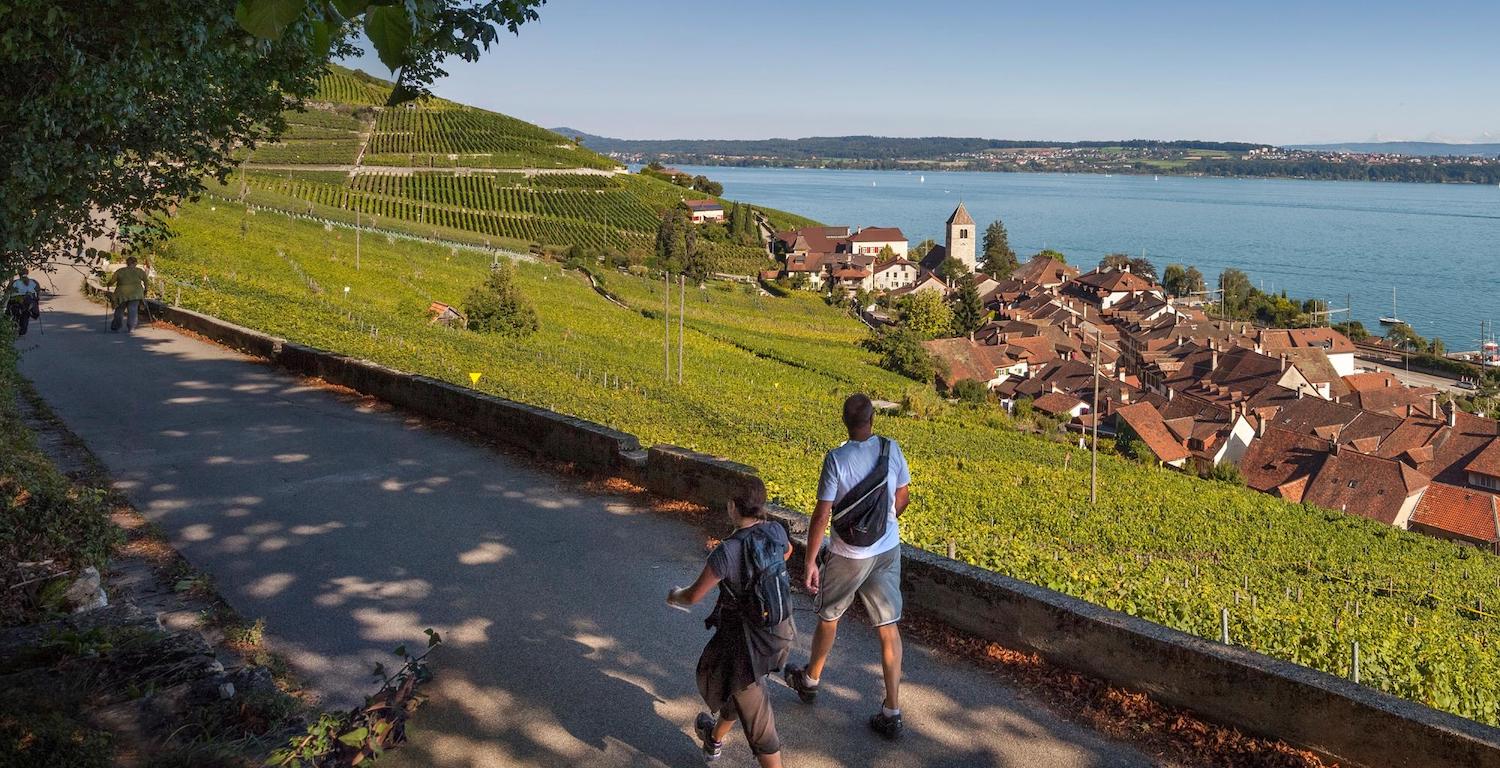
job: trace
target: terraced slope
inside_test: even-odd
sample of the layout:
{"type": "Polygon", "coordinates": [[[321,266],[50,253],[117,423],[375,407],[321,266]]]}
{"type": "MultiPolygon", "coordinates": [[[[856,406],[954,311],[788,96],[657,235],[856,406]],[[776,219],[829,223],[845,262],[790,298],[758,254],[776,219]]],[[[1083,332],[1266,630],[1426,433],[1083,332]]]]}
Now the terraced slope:
{"type": "MultiPolygon", "coordinates": [[[[287,113],[290,128],[280,141],[247,152],[241,174],[209,191],[216,196],[291,212],[520,251],[563,250],[575,246],[617,262],[642,260],[651,252],[662,213],[684,200],[708,196],[656,179],[626,173],[616,162],[576,145],[572,140],[510,116],[434,98],[391,108],[384,107],[391,85],[361,72],[334,68],[305,112],[287,113]]],[[[761,247],[703,237],[720,271],[750,273],[773,265],[761,247]]],[[[770,227],[783,228],[808,224],[808,219],[758,207],[770,227]]]]}
{"type": "MultiPolygon", "coordinates": [[[[1500,558],[1342,513],[1292,505],[1253,491],[1100,455],[1100,504],[1088,504],[1089,455],[1077,447],[1024,434],[1000,412],[929,403],[917,416],[882,418],[880,430],[900,440],[913,467],[913,505],[902,521],[907,542],[1100,604],[1205,637],[1218,638],[1221,610],[1228,608],[1231,639],[1239,645],[1338,675],[1348,675],[1352,642],[1360,643],[1364,684],[1491,724],[1500,723],[1500,618],[1492,599],[1500,578],[1500,558]]],[[[722,282],[687,292],[684,384],[663,375],[663,323],[650,315],[665,303],[661,283],[610,271],[603,280],[626,307],[598,297],[580,275],[550,263],[522,263],[517,282],[538,310],[542,328],[532,338],[513,339],[429,325],[424,310],[434,300],[457,305],[484,276],[489,256],[462,249],[367,236],[357,264],[352,232],[220,202],[184,206],[174,224],[180,235],[154,263],[185,306],[292,339],[463,384],[478,370],[481,389],[630,431],[648,442],[670,442],[726,456],[760,468],[773,495],[796,509],[811,509],[821,453],[839,439],[838,403],[851,389],[898,401],[920,387],[874,365],[872,355],[854,345],[864,332],[857,323],[808,296],[772,298],[722,282]]]]}

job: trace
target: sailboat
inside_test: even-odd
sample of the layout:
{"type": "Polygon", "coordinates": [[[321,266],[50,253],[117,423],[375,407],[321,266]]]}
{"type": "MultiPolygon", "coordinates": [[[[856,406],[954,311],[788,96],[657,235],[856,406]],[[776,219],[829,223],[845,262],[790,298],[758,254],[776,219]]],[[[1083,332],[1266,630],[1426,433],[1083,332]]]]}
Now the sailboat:
{"type": "Polygon", "coordinates": [[[924,176],[919,176],[919,183],[925,183],[925,176],[923,175],[924,176]]]}
{"type": "Polygon", "coordinates": [[[1400,325],[1405,323],[1396,315],[1396,290],[1393,286],[1392,295],[1392,299],[1393,307],[1391,315],[1387,316],[1383,316],[1379,318],[1379,322],[1384,325],[1400,325]]]}

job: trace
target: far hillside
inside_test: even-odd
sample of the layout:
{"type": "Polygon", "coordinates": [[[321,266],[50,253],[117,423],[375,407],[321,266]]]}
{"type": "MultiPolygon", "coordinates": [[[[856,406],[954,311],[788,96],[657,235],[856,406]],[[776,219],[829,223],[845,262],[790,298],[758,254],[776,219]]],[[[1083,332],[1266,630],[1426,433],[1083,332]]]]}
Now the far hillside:
{"type": "MultiPolygon", "coordinates": [[[[280,141],[242,150],[245,164],[225,185],[210,185],[210,194],[293,213],[522,252],[567,252],[625,267],[650,260],[663,214],[688,200],[712,198],[731,208],[731,202],[664,178],[627,173],[623,166],[555,133],[509,116],[437,98],[384,108],[392,84],[359,71],[333,68],[303,112],[287,112],[288,129],[280,141]]],[[[772,266],[758,231],[811,224],[803,218],[755,205],[750,215],[763,225],[732,235],[724,225],[702,224],[698,241],[716,271],[748,274],[772,266]]]]}

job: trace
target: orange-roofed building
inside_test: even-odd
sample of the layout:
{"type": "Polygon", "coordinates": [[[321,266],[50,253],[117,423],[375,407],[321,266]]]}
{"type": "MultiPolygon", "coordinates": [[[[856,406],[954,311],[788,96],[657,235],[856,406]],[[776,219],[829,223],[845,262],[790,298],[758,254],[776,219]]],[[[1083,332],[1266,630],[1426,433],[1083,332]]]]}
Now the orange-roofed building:
{"type": "Polygon", "coordinates": [[[1500,503],[1495,495],[1481,491],[1434,482],[1424,492],[1409,522],[1409,529],[1438,537],[1461,541],[1481,547],[1500,554],[1500,503]]]}

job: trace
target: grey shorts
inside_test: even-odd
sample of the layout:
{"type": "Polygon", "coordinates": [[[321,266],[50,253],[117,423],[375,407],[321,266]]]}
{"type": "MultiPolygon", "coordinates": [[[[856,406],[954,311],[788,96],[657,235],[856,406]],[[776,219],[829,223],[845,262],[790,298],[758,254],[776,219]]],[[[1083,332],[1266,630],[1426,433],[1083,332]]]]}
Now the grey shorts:
{"type": "Polygon", "coordinates": [[[899,545],[871,558],[851,559],[829,552],[820,569],[820,589],[814,600],[814,609],[822,621],[836,621],[843,616],[858,595],[875,627],[900,622],[902,615],[902,597],[900,585],[900,559],[901,549],[899,545]]]}

